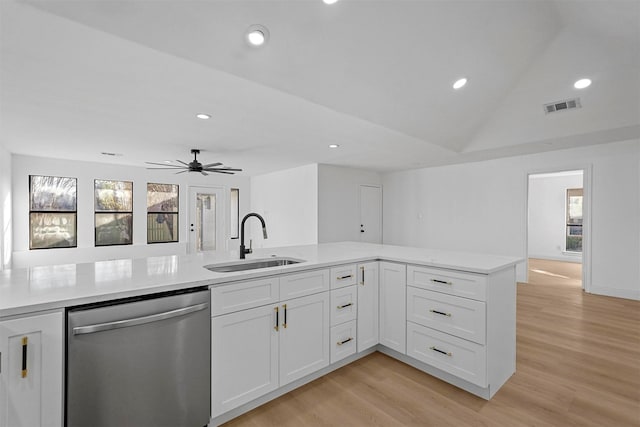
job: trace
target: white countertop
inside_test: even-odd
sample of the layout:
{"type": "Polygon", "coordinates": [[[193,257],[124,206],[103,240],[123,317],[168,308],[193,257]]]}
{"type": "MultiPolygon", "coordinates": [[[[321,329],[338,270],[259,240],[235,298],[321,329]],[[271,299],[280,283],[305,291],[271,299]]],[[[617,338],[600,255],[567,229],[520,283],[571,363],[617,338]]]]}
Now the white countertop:
{"type": "Polygon", "coordinates": [[[379,259],[484,274],[489,274],[514,265],[522,259],[510,257],[397,246],[346,242],[313,245],[284,247],[257,250],[246,259],[267,258],[273,256],[291,257],[306,260],[301,263],[284,266],[226,273],[211,272],[202,266],[238,260],[238,251],[219,253],[208,252],[191,255],[154,257],[37,267],[0,271],[0,317],[8,316],[160,292],[229,282],[323,267],[379,259]]]}

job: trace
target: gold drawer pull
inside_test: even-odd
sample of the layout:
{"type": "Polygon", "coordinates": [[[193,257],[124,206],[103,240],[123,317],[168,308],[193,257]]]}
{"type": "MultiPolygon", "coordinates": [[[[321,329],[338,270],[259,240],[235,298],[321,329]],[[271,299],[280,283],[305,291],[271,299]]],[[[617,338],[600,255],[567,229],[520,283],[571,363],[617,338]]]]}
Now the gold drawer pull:
{"type": "Polygon", "coordinates": [[[452,316],[451,313],[447,313],[436,310],[430,309],[429,311],[432,313],[444,316],[450,317],[452,316]]]}
{"type": "Polygon", "coordinates": [[[338,345],[340,346],[353,340],[353,338],[351,337],[349,338],[348,338],[342,341],[337,342],[337,346],[338,345]]]}
{"type": "Polygon", "coordinates": [[[441,284],[452,285],[453,283],[449,281],[447,281],[436,279],[430,279],[430,281],[436,283],[441,284]]]}
{"type": "Polygon", "coordinates": [[[350,303],[346,304],[337,306],[337,309],[343,309],[353,305],[353,303],[350,303]]]}
{"type": "Polygon", "coordinates": [[[339,280],[342,280],[350,278],[351,278],[354,276],[351,274],[343,276],[339,276],[335,279],[339,280]]]}
{"type": "Polygon", "coordinates": [[[429,348],[431,349],[430,350],[434,351],[447,356],[452,357],[452,353],[441,350],[434,346],[433,346],[429,348]]]}

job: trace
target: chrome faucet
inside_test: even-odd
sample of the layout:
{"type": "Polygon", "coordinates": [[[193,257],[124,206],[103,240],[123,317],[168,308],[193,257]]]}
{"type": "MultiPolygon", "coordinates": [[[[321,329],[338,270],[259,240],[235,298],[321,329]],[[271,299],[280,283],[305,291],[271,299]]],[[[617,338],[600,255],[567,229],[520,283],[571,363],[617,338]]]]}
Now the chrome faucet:
{"type": "Polygon", "coordinates": [[[263,234],[263,238],[266,239],[268,238],[267,235],[266,225],[263,217],[256,213],[250,213],[245,215],[241,223],[241,230],[240,253],[240,259],[245,259],[245,254],[248,254],[252,253],[251,240],[250,243],[250,247],[247,249],[245,249],[244,240],[244,229],[246,220],[250,217],[257,217],[260,221],[262,225],[263,234]]]}

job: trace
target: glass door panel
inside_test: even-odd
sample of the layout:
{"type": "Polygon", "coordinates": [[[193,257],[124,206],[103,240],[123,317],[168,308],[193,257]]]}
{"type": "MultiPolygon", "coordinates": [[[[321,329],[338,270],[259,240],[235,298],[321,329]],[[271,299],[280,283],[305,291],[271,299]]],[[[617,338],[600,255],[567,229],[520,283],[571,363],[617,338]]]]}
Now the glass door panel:
{"type": "Polygon", "coordinates": [[[222,213],[222,207],[224,204],[223,193],[222,189],[214,188],[190,187],[190,194],[189,249],[191,253],[206,251],[225,250],[224,243],[224,216],[222,213]]]}

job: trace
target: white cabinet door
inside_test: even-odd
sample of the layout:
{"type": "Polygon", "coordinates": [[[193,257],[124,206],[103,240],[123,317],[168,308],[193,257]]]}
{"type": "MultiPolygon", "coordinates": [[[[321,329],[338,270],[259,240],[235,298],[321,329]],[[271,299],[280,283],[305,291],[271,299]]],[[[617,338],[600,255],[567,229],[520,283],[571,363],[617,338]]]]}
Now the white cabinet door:
{"type": "Polygon", "coordinates": [[[63,316],[61,312],[46,314],[0,321],[0,427],[21,427],[62,426],[63,386],[63,316]]]}
{"type": "Polygon", "coordinates": [[[379,262],[370,262],[358,265],[357,306],[358,310],[357,321],[357,331],[358,335],[357,350],[359,352],[378,344],[379,340],[379,262]]]}
{"type": "Polygon", "coordinates": [[[280,302],[280,387],[329,365],[330,357],[329,330],[330,321],[329,292],[322,293],[280,302]]]}
{"type": "Polygon", "coordinates": [[[270,305],[212,318],[212,416],[215,417],[276,389],[278,385],[278,330],[278,306],[270,305]]]}
{"type": "Polygon", "coordinates": [[[402,264],[386,262],[380,262],[380,278],[379,282],[380,290],[379,294],[380,302],[380,344],[406,355],[406,265],[402,264]]]}

